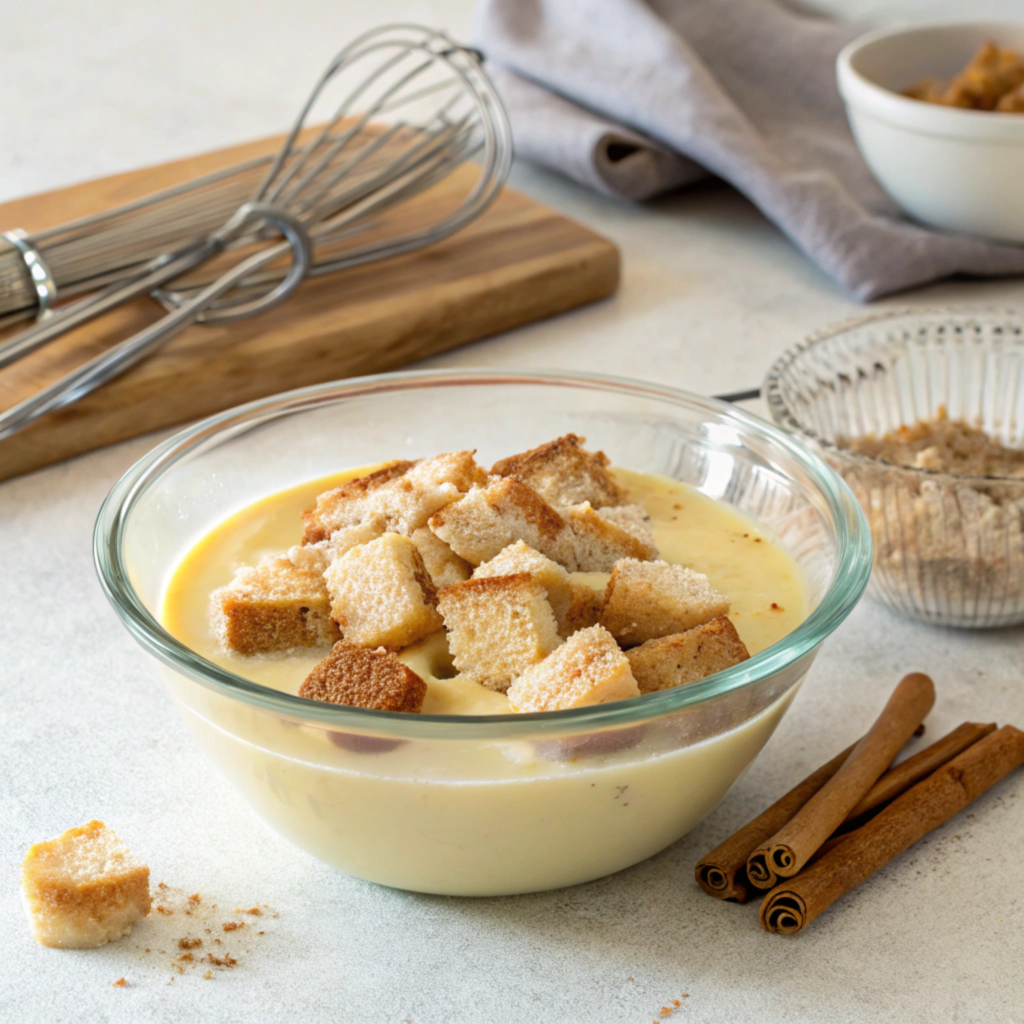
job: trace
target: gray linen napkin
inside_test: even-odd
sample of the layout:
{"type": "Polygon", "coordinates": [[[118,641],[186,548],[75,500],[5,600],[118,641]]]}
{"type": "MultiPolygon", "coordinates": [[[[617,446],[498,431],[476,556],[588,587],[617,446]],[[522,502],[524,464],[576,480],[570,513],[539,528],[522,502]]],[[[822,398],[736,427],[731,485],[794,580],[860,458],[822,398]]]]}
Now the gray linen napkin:
{"type": "Polygon", "coordinates": [[[877,183],[856,149],[835,83],[834,58],[864,28],[807,15],[769,0],[480,0],[476,37],[510,114],[517,153],[600,191],[633,199],[648,198],[714,173],[744,193],[826,272],[858,298],[868,300],[956,273],[987,276],[1024,273],[1024,248],[928,230],[906,219],[877,183]]]}

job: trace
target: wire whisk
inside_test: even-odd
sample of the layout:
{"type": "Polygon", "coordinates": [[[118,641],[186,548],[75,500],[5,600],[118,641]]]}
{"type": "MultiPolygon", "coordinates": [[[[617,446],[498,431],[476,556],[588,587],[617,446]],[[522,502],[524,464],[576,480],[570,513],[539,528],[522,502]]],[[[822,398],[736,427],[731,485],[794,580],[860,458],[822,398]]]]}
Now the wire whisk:
{"type": "Polygon", "coordinates": [[[118,343],[0,415],[0,439],[9,436],[47,412],[72,403],[138,362],[190,323],[231,321],[258,314],[288,297],[306,276],[323,274],[412,251],[450,236],[479,216],[501,191],[513,155],[508,121],[476,51],[457,45],[445,33],[404,23],[370,30],[341,51],[320,76],[277,155],[247,162],[114,210],[29,236],[8,231],[9,253],[0,263],[0,312],[18,315],[28,308],[42,314],[33,326],[0,345],[0,369],[137,296],[152,295],[167,311],[155,324],[118,343]],[[455,199],[439,193],[427,216],[406,202],[439,184],[470,159],[479,167],[455,199]],[[51,312],[53,298],[88,290],[88,296],[51,312]]]}

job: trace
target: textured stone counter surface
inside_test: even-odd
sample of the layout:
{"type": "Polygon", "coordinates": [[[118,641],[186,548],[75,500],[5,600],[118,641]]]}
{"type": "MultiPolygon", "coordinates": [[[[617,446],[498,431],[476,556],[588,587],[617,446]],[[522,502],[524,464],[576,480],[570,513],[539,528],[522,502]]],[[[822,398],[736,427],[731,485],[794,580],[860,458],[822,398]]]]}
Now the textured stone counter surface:
{"type": "MultiPolygon", "coordinates": [[[[259,821],[197,750],[143,653],[129,638],[100,592],[91,563],[91,530],[98,506],[114,481],[159,438],[148,436],[0,486],[0,950],[0,1018],[6,1022],[240,1020],[414,1024],[647,1024],[651,1022],[1008,1022],[1024,1020],[1024,773],[1005,781],[848,896],[796,938],[762,933],[755,909],[711,901],[693,883],[693,865],[701,854],[861,733],[903,672],[932,673],[939,693],[927,734],[934,739],[964,720],[1024,723],[1024,631],[958,632],[917,626],[865,600],[826,645],[789,714],[759,759],[709,819],[667,851],[618,875],[572,889],[515,898],[465,900],[402,893],[348,878],[297,850],[259,821]],[[94,817],[107,821],[150,866],[169,914],[153,914],[126,940],[95,951],[54,951],[31,942],[18,897],[18,865],[27,845],[94,817]],[[176,971],[177,939],[192,932],[238,965],[176,971]],[[187,916],[187,894],[198,892],[203,903],[187,916]]],[[[335,46],[372,20],[411,18],[468,30],[468,2],[386,2],[356,13],[347,3],[123,5],[110,1],[81,7],[24,5],[0,38],[0,75],[10,100],[0,112],[6,144],[0,156],[0,197],[8,197],[279,130],[335,46]]],[[[517,167],[513,184],[611,236],[623,249],[624,277],[620,293],[608,302],[448,354],[431,365],[574,368],[642,377],[705,393],[757,385],[774,356],[809,332],[860,311],[741,198],[711,185],[641,208],[596,198],[539,172],[517,167]]],[[[1024,305],[1022,282],[957,282],[931,287],[889,303],[1024,305]]]]}

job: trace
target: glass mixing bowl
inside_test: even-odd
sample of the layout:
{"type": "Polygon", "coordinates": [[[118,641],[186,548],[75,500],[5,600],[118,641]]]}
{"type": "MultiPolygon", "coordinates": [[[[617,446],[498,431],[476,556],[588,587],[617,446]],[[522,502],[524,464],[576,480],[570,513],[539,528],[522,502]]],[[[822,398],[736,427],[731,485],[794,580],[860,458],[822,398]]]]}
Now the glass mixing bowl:
{"type": "Polygon", "coordinates": [[[869,593],[887,605],[934,626],[995,627],[1024,623],[1024,477],[971,477],[894,464],[843,449],[840,439],[884,434],[943,416],[978,427],[1009,449],[1024,449],[1024,321],[1018,312],[896,309],[826,329],[779,358],[770,370],[763,389],[774,420],[824,457],[850,485],[866,513],[874,538],[874,566],[869,593]]]}
{"type": "Polygon", "coordinates": [[[673,843],[712,810],[769,739],[822,643],[861,598],[871,568],[870,534],[853,494],[827,466],[782,431],[728,405],[652,384],[577,374],[448,372],[388,374],[309,388],[243,406],[190,427],[151,451],[116,484],[99,512],[94,554],[104,590],[127,628],[156,662],[184,719],[201,747],[265,820],[303,849],[353,875],[392,886],[440,894],[487,895],[532,892],[584,882],[630,866],[673,843]],[[553,713],[467,717],[395,714],[317,703],[254,684],[205,660],[176,640],[160,624],[160,606],[168,579],[184,554],[217,523],[263,496],[350,467],[476,446],[481,464],[574,431],[627,468],[675,477],[755,518],[792,553],[803,573],[810,613],[794,632],[748,661],[695,684],[622,702],[553,713]]]}

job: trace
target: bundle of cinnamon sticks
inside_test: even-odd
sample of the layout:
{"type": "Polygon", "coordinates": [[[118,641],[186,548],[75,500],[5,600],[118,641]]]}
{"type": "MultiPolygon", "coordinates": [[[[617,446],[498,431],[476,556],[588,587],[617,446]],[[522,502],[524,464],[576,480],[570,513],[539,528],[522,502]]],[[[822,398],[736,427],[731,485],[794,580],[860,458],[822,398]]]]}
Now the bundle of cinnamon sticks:
{"type": "Polygon", "coordinates": [[[711,896],[743,903],[758,889],[767,890],[760,909],[760,920],[765,930],[791,934],[801,930],[827,908],[930,831],[942,824],[1024,762],[1024,732],[1010,725],[965,723],[932,745],[891,768],[893,761],[912,735],[919,733],[936,697],[931,678],[915,672],[901,680],[878,719],[860,741],[835,756],[701,860],[696,867],[696,882],[711,896]]]}

